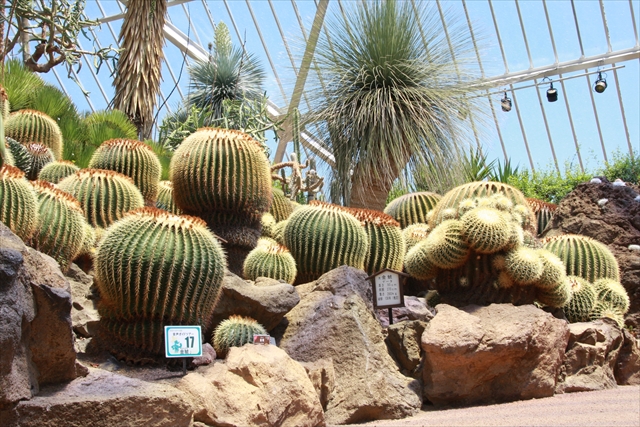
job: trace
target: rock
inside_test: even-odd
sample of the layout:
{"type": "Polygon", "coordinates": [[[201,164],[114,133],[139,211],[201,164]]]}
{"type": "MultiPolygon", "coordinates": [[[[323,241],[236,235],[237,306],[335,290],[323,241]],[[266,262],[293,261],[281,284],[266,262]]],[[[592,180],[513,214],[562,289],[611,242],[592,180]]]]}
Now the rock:
{"type": "MultiPolygon", "coordinates": [[[[157,427],[188,427],[191,423],[193,408],[186,400],[185,394],[170,386],[157,383],[151,383],[96,369],[91,369],[87,377],[77,379],[64,386],[50,386],[42,389],[40,395],[17,404],[12,412],[20,427],[83,427],[87,426],[104,427],[152,426],[157,427]]],[[[2,414],[10,419],[10,414],[2,414]]]]}
{"type": "Polygon", "coordinates": [[[614,374],[618,385],[640,385],[640,345],[638,341],[627,329],[623,329],[624,340],[615,365],[614,374]]]}
{"type": "Polygon", "coordinates": [[[217,355],[212,345],[208,343],[204,343],[202,347],[202,356],[198,357],[192,359],[191,363],[191,367],[196,368],[194,367],[209,365],[215,361],[217,355]]]}
{"type": "Polygon", "coordinates": [[[544,234],[545,237],[564,233],[581,234],[595,239],[607,245],[615,255],[619,264],[622,284],[628,292],[631,301],[630,308],[627,318],[627,323],[633,326],[636,330],[640,330],[640,257],[637,251],[629,249],[629,245],[640,244],[640,203],[634,199],[640,191],[637,186],[630,185],[624,186],[614,186],[605,179],[601,177],[602,183],[598,184],[586,183],[579,185],[560,202],[552,220],[544,234]],[[596,202],[607,197],[608,203],[602,207],[596,202]]]}
{"type": "Polygon", "coordinates": [[[100,320],[100,316],[97,310],[96,302],[92,287],[93,287],[93,278],[87,274],[75,264],[72,263],[69,269],[65,274],[69,281],[70,285],[73,304],[71,310],[73,329],[76,334],[81,337],[87,338],[95,336],[100,320]]]}
{"type": "Polygon", "coordinates": [[[321,359],[314,362],[299,362],[304,368],[315,389],[323,409],[326,410],[327,404],[335,386],[335,372],[332,360],[321,359]]]}
{"type": "Polygon", "coordinates": [[[213,315],[212,328],[216,327],[221,321],[228,318],[233,314],[253,318],[263,325],[267,331],[272,330],[282,319],[286,313],[298,303],[300,299],[295,289],[292,285],[275,281],[266,287],[262,281],[262,286],[256,286],[250,281],[246,281],[232,273],[227,272],[223,280],[221,295],[213,315]]]}
{"type": "Polygon", "coordinates": [[[383,341],[382,329],[374,314],[372,307],[370,283],[366,281],[366,273],[351,267],[344,266],[327,273],[317,280],[314,288],[286,316],[285,329],[280,340],[280,346],[294,359],[301,362],[313,362],[323,359],[332,359],[335,372],[335,386],[326,406],[325,418],[328,424],[342,424],[384,419],[397,419],[415,414],[422,407],[418,382],[400,374],[383,341]]]}
{"type": "Polygon", "coordinates": [[[552,396],[556,385],[557,374],[563,359],[569,336],[567,323],[531,305],[515,306],[508,304],[493,304],[487,307],[471,305],[460,309],[444,304],[438,304],[436,316],[428,323],[422,336],[421,346],[425,353],[423,376],[425,398],[437,406],[454,405],[459,406],[520,400],[552,396]]]}
{"type": "Polygon", "coordinates": [[[591,322],[573,323],[569,325],[570,336],[566,351],[565,360],[563,364],[556,389],[557,393],[600,390],[616,387],[616,381],[614,375],[615,364],[623,342],[623,335],[620,329],[613,321],[601,319],[591,322]]]}
{"type": "Polygon", "coordinates": [[[393,324],[388,327],[388,334],[385,340],[390,353],[397,362],[403,374],[417,379],[421,378],[421,363],[422,359],[421,338],[427,324],[428,323],[420,320],[412,320],[393,324]]]}
{"type": "Polygon", "coordinates": [[[321,405],[314,388],[303,367],[292,359],[283,350],[271,345],[256,345],[248,344],[240,348],[236,347],[231,348],[224,363],[219,362],[203,368],[182,378],[176,386],[187,394],[195,406],[194,421],[216,426],[310,426],[324,426],[324,419],[321,405]]]}
{"type": "MultiPolygon", "coordinates": [[[[404,300],[405,306],[393,308],[393,324],[405,321],[409,321],[418,320],[427,322],[435,315],[427,305],[425,299],[418,297],[405,295],[404,300]]],[[[382,326],[389,327],[388,308],[383,309],[377,309],[376,314],[382,326]]]]}

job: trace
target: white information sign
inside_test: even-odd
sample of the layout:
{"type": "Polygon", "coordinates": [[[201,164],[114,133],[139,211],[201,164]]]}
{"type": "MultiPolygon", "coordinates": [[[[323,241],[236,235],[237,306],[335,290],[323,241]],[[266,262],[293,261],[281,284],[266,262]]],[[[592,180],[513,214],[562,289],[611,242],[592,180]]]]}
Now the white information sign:
{"type": "Polygon", "coordinates": [[[198,357],[202,356],[202,335],[200,326],[165,326],[164,330],[165,334],[165,353],[167,358],[178,357],[198,357]]]}
{"type": "Polygon", "coordinates": [[[403,304],[402,295],[400,289],[400,279],[398,274],[391,271],[385,271],[381,274],[375,276],[376,306],[378,307],[399,306],[403,304]]]}

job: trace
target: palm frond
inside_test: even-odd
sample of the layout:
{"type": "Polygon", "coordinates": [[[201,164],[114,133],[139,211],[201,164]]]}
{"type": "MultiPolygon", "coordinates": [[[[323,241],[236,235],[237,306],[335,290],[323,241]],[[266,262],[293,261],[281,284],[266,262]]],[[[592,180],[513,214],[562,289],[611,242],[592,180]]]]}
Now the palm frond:
{"type": "Polygon", "coordinates": [[[5,66],[4,79],[1,83],[7,93],[11,111],[16,111],[22,109],[29,108],[32,103],[35,96],[35,91],[44,85],[44,81],[37,75],[24,66],[23,62],[16,58],[6,59],[5,66]]]}

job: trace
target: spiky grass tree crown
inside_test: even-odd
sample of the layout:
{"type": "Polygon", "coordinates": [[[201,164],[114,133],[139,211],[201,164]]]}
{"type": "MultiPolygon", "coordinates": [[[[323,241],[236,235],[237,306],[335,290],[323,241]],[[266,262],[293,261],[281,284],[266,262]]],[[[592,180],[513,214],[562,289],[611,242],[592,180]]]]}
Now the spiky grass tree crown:
{"type": "Polygon", "coordinates": [[[38,175],[38,180],[46,181],[54,184],[58,184],[61,180],[67,177],[80,170],[80,168],[72,162],[64,160],[60,161],[56,161],[46,164],[42,169],[38,175]]]}
{"type": "Polygon", "coordinates": [[[105,228],[124,216],[125,213],[145,206],[142,195],[131,178],[113,171],[96,169],[83,169],[59,182],[58,186],[62,190],[68,192],[77,198],[84,210],[86,219],[92,226],[105,228]]]}
{"type": "Polygon", "coordinates": [[[62,271],[66,271],[74,258],[80,253],[84,241],[86,221],[84,217],[84,213],[78,201],[72,195],[57,188],[51,183],[44,181],[34,181],[32,184],[38,196],[39,225],[35,234],[31,240],[32,247],[53,257],[60,265],[62,271]]]}
{"type": "Polygon", "coordinates": [[[393,200],[385,207],[384,212],[398,221],[403,229],[413,224],[420,223],[428,223],[427,214],[434,209],[436,205],[442,196],[431,192],[417,192],[403,195],[393,200]]]}
{"type": "Polygon", "coordinates": [[[102,317],[103,332],[113,351],[133,360],[161,355],[163,351],[163,326],[168,325],[201,325],[203,329],[207,326],[218,298],[226,264],[223,249],[201,219],[187,216],[177,216],[156,208],[143,208],[129,213],[106,230],[95,256],[95,280],[101,296],[99,311],[102,317]]]}
{"type": "Polygon", "coordinates": [[[24,241],[28,241],[35,231],[38,223],[38,203],[36,194],[33,188],[26,179],[24,172],[17,168],[9,165],[5,165],[0,168],[0,220],[24,241]]]}
{"type": "Polygon", "coordinates": [[[62,133],[57,123],[51,117],[39,111],[26,109],[11,113],[5,125],[5,130],[6,136],[10,137],[24,144],[36,142],[44,145],[52,150],[56,160],[62,159],[63,145],[62,133]]]}
{"type": "Polygon", "coordinates": [[[89,163],[89,168],[112,170],[123,174],[132,178],[137,187],[139,188],[145,200],[151,203],[155,203],[158,195],[158,184],[160,180],[161,172],[161,165],[157,156],[149,146],[141,141],[129,139],[112,139],[102,143],[95,151],[89,163]]]}

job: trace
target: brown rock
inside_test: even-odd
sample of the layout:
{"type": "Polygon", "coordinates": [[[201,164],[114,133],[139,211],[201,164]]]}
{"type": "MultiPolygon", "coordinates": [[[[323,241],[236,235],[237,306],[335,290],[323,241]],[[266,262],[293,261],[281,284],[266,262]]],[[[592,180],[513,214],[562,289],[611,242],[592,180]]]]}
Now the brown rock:
{"type": "Polygon", "coordinates": [[[72,310],[71,310],[73,329],[75,333],[82,337],[87,338],[95,336],[100,320],[100,316],[97,310],[96,301],[93,290],[93,278],[87,274],[75,264],[72,263],[69,269],[65,274],[70,283],[72,299],[72,310]]]}
{"type": "Polygon", "coordinates": [[[570,336],[566,351],[565,360],[563,364],[556,389],[556,393],[599,390],[616,387],[616,381],[614,375],[615,364],[623,342],[623,336],[619,327],[612,321],[604,319],[599,319],[593,322],[587,322],[573,323],[569,325],[570,336]]]}
{"type": "MultiPolygon", "coordinates": [[[[392,308],[393,318],[393,323],[397,323],[405,321],[411,321],[416,320],[428,322],[435,315],[428,306],[424,298],[404,295],[404,299],[405,307],[400,307],[392,308]]],[[[383,309],[377,309],[376,314],[382,326],[389,327],[388,308],[383,309]]]]}
{"type": "Polygon", "coordinates": [[[623,329],[624,340],[615,365],[614,374],[618,385],[640,385],[640,345],[638,341],[627,329],[623,329]]]}
{"type": "Polygon", "coordinates": [[[567,323],[531,305],[515,306],[508,304],[493,304],[487,307],[471,306],[460,309],[440,303],[435,317],[428,323],[422,336],[422,348],[425,353],[423,376],[425,398],[437,406],[450,405],[465,405],[502,402],[544,397],[553,395],[556,383],[557,372],[562,362],[569,335],[567,323]]]}
{"type": "Polygon", "coordinates": [[[421,338],[428,322],[417,320],[412,320],[390,325],[388,329],[388,334],[385,340],[390,353],[398,363],[403,374],[417,379],[421,378],[421,363],[422,359],[421,338]]]}
{"type": "Polygon", "coordinates": [[[335,372],[332,360],[321,359],[314,362],[299,362],[304,368],[315,389],[323,409],[326,410],[328,402],[335,386],[335,372]]]}
{"type": "Polygon", "coordinates": [[[286,315],[287,325],[279,344],[294,359],[303,362],[313,362],[323,359],[332,359],[335,372],[335,386],[327,404],[325,415],[328,424],[342,424],[381,419],[398,419],[415,414],[421,407],[419,383],[400,374],[383,341],[382,329],[373,312],[371,298],[371,286],[366,280],[367,274],[351,267],[341,267],[320,277],[312,291],[293,309],[286,315]]]}
{"type": "Polygon", "coordinates": [[[64,386],[49,386],[42,389],[39,395],[28,401],[21,401],[13,410],[20,427],[116,427],[140,426],[169,427],[190,427],[193,411],[192,406],[186,402],[184,394],[171,386],[151,383],[92,368],[88,377],[78,379],[64,386]]]}
{"type": "Polygon", "coordinates": [[[200,366],[209,365],[214,362],[217,356],[215,350],[210,343],[204,343],[202,347],[202,356],[198,357],[192,359],[191,363],[191,367],[196,367],[200,366]]]}
{"type": "Polygon", "coordinates": [[[224,363],[219,362],[189,374],[180,380],[177,387],[189,396],[195,407],[194,421],[217,426],[310,426],[324,426],[324,419],[321,405],[314,388],[303,367],[288,356],[285,352],[274,346],[249,344],[240,348],[234,347],[230,350],[224,363]]]}

